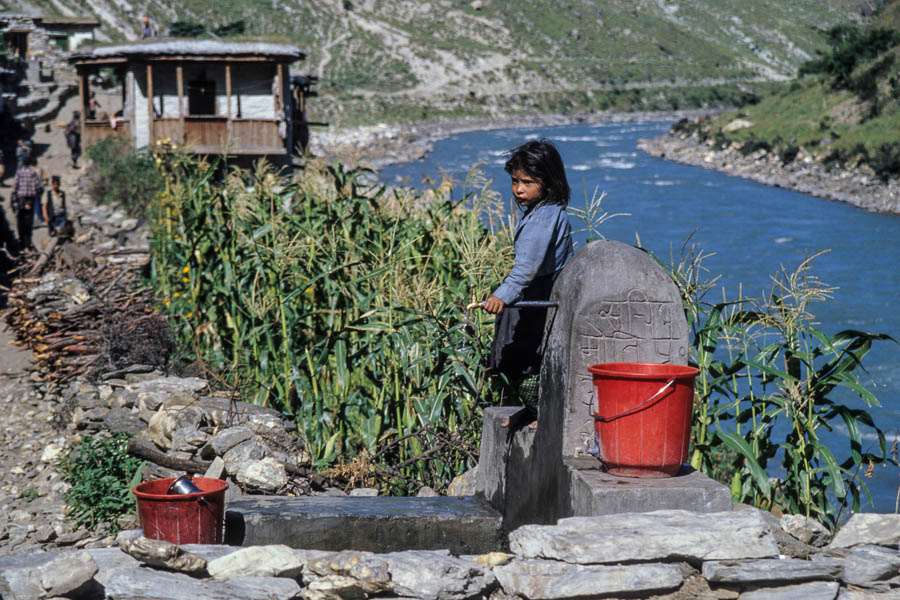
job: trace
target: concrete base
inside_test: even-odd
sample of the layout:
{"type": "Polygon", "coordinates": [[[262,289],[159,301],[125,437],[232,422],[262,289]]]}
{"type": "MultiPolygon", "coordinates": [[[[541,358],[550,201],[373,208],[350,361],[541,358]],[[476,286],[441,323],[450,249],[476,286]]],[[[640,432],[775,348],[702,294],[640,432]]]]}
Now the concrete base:
{"type": "Polygon", "coordinates": [[[679,476],[653,479],[617,477],[602,471],[599,461],[591,457],[551,457],[548,452],[538,452],[542,432],[526,428],[500,427],[506,417],[515,422],[516,408],[496,407],[485,411],[476,493],[503,514],[505,528],[511,530],[528,523],[554,523],[563,517],[604,515],[628,512],[649,512],[666,509],[679,509],[708,513],[732,510],[730,490],[725,486],[686,466],[679,476]]]}
{"type": "Polygon", "coordinates": [[[704,513],[728,511],[732,509],[731,494],[727,487],[686,466],[677,476],[660,478],[630,478],[611,475],[601,470],[598,460],[591,458],[565,458],[564,462],[569,472],[571,508],[573,516],[603,515],[628,512],[649,512],[666,509],[679,509],[704,513]]]}
{"type": "Polygon", "coordinates": [[[228,504],[225,527],[225,544],[241,546],[283,544],[293,548],[328,550],[357,550],[379,552],[449,549],[454,555],[483,553],[506,548],[501,515],[477,497],[445,497],[423,498],[395,497],[341,497],[327,496],[290,498],[245,496],[228,504]]]}

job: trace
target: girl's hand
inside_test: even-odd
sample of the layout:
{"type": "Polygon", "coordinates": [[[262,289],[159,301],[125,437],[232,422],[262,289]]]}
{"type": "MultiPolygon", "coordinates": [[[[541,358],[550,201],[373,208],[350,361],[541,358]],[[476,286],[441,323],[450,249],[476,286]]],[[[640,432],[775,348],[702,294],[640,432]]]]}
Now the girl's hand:
{"type": "Polygon", "coordinates": [[[497,297],[492,295],[484,302],[484,310],[489,313],[494,314],[498,314],[502,313],[505,305],[503,301],[497,297]]]}

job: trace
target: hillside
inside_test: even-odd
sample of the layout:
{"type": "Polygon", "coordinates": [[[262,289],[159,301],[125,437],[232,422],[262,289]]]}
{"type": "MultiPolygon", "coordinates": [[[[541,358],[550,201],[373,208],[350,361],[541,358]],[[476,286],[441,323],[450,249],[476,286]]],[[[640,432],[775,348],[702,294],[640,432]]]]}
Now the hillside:
{"type": "Polygon", "coordinates": [[[86,8],[103,24],[97,37],[114,42],[138,37],[140,16],[145,9],[164,34],[176,20],[200,23],[210,29],[244,20],[247,35],[285,38],[309,53],[300,70],[321,76],[320,95],[311,117],[346,125],[381,120],[404,121],[463,114],[490,115],[501,113],[674,108],[727,102],[756,89],[737,85],[793,78],[798,66],[825,47],[821,31],[862,16],[873,0],[698,0],[689,3],[672,0],[435,0],[220,0],[214,3],[203,0],[149,0],[141,5],[121,0],[0,0],[0,10],[57,14],[83,14],[86,8]]]}
{"type": "Polygon", "coordinates": [[[829,31],[830,48],[817,59],[801,66],[800,71],[804,76],[758,103],[704,122],[678,124],[675,132],[692,134],[714,148],[732,147],[747,155],[762,151],[778,156],[785,164],[798,158],[820,163],[826,167],[844,167],[857,169],[886,181],[900,177],[900,70],[900,1],[886,7],[869,29],[846,26],[829,31]]]}

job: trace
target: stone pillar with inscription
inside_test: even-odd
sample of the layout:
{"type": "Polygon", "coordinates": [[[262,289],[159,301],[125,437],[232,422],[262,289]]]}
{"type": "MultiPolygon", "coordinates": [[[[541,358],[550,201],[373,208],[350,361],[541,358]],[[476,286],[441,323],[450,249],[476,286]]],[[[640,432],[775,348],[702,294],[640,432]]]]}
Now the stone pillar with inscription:
{"type": "Polygon", "coordinates": [[[728,489],[687,468],[682,476],[656,480],[615,477],[602,472],[599,462],[589,452],[594,443],[592,410],[593,384],[587,366],[605,362],[641,362],[687,364],[689,333],[679,291],[665,270],[646,252],[614,240],[596,241],[581,249],[558,277],[551,297],[559,306],[549,312],[540,385],[539,417],[536,430],[502,428],[499,421],[517,412],[515,408],[502,407],[486,409],[477,490],[504,515],[505,526],[513,527],[526,523],[548,523],[567,516],[635,512],[672,508],[707,512],[731,509],[728,489]]]}

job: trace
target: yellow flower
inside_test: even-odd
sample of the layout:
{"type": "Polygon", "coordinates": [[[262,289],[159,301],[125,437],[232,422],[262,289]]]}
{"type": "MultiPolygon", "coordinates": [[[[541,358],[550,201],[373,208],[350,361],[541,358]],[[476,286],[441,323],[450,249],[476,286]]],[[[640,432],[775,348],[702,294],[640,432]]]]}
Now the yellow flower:
{"type": "Polygon", "coordinates": [[[190,282],[189,278],[185,277],[183,278],[183,282],[188,283],[190,282]]]}
{"type": "Polygon", "coordinates": [[[177,292],[174,292],[173,295],[173,297],[177,297],[176,298],[180,296],[181,295],[177,292]]]}
{"type": "Polygon", "coordinates": [[[186,320],[187,319],[190,319],[192,316],[192,312],[190,312],[185,315],[186,320]]]}
{"type": "Polygon", "coordinates": [[[183,269],[183,273],[187,274],[190,270],[190,268],[189,266],[185,266],[183,269]]]}

